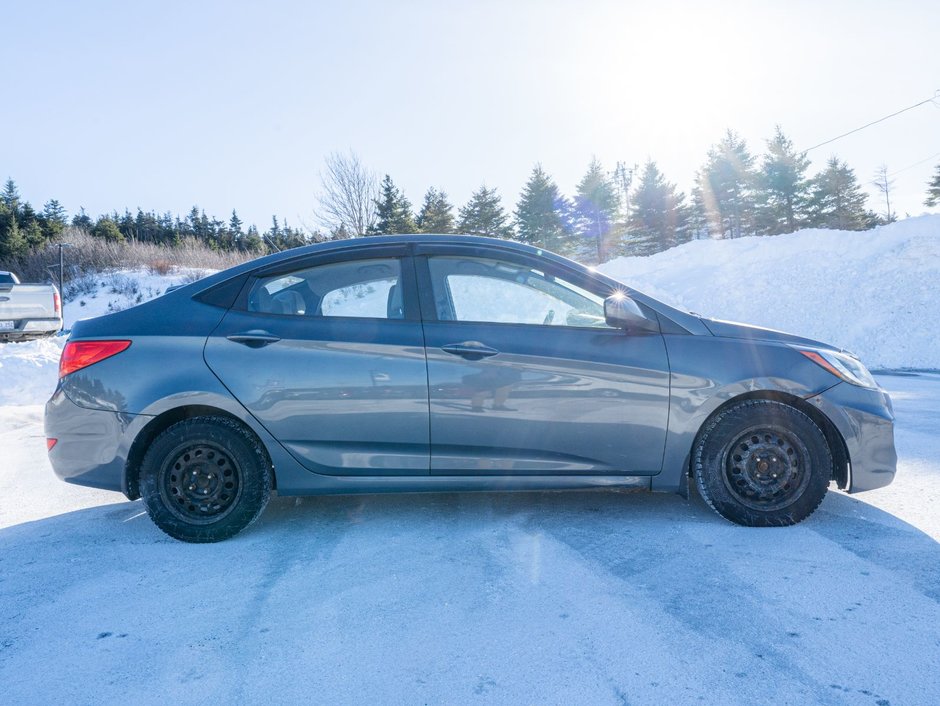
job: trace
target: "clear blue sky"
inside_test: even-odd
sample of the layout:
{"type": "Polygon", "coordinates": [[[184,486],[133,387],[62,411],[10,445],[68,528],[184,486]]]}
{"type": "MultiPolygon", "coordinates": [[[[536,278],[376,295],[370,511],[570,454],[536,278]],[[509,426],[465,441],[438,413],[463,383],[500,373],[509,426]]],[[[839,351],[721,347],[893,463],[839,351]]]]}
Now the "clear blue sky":
{"type": "MultiPolygon", "coordinates": [[[[272,213],[310,224],[324,155],[352,147],[376,172],[389,172],[416,206],[429,185],[445,189],[459,206],[481,182],[498,188],[510,208],[534,163],[539,161],[569,195],[594,154],[607,166],[656,159],[667,176],[687,192],[710,144],[733,126],[757,152],[777,122],[803,148],[928,97],[940,86],[940,2],[841,0],[825,2],[620,2],[300,2],[54,2],[6,0],[3,4],[0,179],[11,175],[34,206],[57,197],[70,212],[144,207],[184,214],[194,204],[221,218],[237,206],[244,220],[265,227],[272,213]]],[[[816,168],[832,153],[846,159],[866,184],[883,161],[893,172],[940,152],[940,108],[927,105],[810,154],[816,168]]],[[[901,215],[921,213],[926,181],[940,157],[896,175],[894,204],[901,215]]]]}

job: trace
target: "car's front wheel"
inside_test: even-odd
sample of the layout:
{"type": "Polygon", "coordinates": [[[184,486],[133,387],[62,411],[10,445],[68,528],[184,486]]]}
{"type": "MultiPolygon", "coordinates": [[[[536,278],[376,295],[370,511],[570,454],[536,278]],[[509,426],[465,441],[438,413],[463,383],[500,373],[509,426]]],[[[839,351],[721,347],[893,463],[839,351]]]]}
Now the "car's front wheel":
{"type": "Polygon", "coordinates": [[[141,466],[141,494],[150,517],[159,528],[172,537],[187,542],[216,542],[232,537],[256,520],[268,502],[272,485],[271,468],[264,449],[251,433],[235,421],[224,417],[199,417],[181,421],[169,427],[154,440],[144,456],[141,466]]]}
{"type": "Polygon", "coordinates": [[[694,450],[695,474],[699,491],[708,504],[720,515],[736,523],[749,526],[782,526],[796,524],[814,512],[826,494],[832,471],[832,459],[825,436],[813,420],[801,411],[784,403],[771,400],[751,400],[727,407],[708,422],[700,434],[694,450]]]}

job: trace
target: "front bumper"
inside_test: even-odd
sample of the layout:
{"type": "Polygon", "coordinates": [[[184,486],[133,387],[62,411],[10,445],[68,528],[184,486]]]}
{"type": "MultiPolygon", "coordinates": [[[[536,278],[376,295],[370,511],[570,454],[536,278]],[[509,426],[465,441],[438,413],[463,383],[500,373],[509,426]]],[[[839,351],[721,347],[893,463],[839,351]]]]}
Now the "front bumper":
{"type": "Polygon", "coordinates": [[[86,408],[74,404],[60,388],[53,395],[45,406],[45,433],[48,438],[53,438],[58,441],[49,453],[50,462],[56,475],[62,480],[74,484],[110,490],[123,491],[127,452],[126,443],[128,428],[138,420],[136,416],[112,411],[86,408]]]}
{"type": "Polygon", "coordinates": [[[850,470],[847,491],[853,493],[884,487],[891,483],[896,473],[897,457],[894,440],[894,419],[893,408],[889,397],[885,391],[863,388],[843,382],[808,400],[819,408],[835,425],[845,442],[849,457],[850,470]]]}

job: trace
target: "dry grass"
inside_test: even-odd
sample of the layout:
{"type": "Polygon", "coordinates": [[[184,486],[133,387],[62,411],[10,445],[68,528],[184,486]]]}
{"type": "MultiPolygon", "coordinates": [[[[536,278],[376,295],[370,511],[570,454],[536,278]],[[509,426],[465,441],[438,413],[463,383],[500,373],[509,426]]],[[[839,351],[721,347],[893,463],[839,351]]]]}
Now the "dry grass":
{"type": "MultiPolygon", "coordinates": [[[[178,268],[198,268],[218,270],[227,268],[248,260],[255,256],[247,253],[214,251],[194,240],[188,240],[177,246],[170,246],[147,243],[115,243],[92,237],[86,231],[69,227],[61,239],[72,245],[65,250],[66,280],[78,280],[88,273],[105,272],[120,269],[144,268],[156,274],[166,275],[178,268]]],[[[23,282],[36,282],[53,281],[57,278],[58,248],[54,243],[43,248],[30,251],[26,256],[10,261],[0,261],[0,270],[9,270],[17,273],[23,282]]]]}

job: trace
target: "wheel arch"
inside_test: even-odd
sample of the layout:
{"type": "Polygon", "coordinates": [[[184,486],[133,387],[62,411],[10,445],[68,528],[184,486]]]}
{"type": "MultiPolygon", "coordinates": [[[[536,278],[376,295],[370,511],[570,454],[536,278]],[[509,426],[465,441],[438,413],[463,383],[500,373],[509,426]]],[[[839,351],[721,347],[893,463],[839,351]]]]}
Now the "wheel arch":
{"type": "Polygon", "coordinates": [[[228,411],[209,405],[187,405],[169,409],[156,416],[143,427],[134,439],[127,455],[123,481],[125,495],[132,500],[140,498],[140,467],[146,451],[155,439],[168,428],[180,421],[197,417],[222,417],[231,420],[243,428],[255,438],[264,453],[270,468],[275,490],[277,486],[276,476],[269,449],[254,430],[240,418],[228,411]]]}
{"type": "Polygon", "coordinates": [[[839,489],[848,488],[850,481],[850,457],[844,438],[835,425],[823,412],[805,399],[786,392],[774,390],[759,390],[744,393],[728,399],[709,414],[699,427],[689,451],[687,472],[690,479],[694,474],[694,461],[695,449],[702,433],[713,419],[731,406],[751,400],[770,400],[786,404],[806,414],[822,431],[827,442],[833,462],[832,477],[836,482],[839,489]]]}

